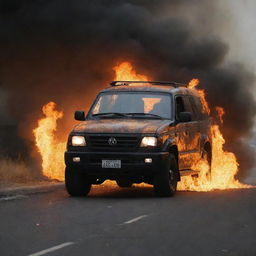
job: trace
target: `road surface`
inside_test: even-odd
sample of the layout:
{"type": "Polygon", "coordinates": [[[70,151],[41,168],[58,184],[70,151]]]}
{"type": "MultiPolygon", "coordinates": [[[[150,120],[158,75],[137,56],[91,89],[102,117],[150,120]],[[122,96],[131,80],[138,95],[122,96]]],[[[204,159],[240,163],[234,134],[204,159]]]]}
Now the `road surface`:
{"type": "Polygon", "coordinates": [[[185,255],[206,256],[214,255],[251,256],[256,255],[256,189],[250,189],[201,193],[195,192],[178,192],[174,198],[154,198],[152,189],[147,187],[143,188],[121,189],[117,187],[94,187],[88,198],[70,198],[63,188],[53,192],[31,195],[19,195],[0,199],[0,256],[8,255],[19,256],[31,255],[35,256],[42,255],[78,256],[85,255],[120,255],[125,256],[140,255],[176,255],[181,256],[185,255]]]}

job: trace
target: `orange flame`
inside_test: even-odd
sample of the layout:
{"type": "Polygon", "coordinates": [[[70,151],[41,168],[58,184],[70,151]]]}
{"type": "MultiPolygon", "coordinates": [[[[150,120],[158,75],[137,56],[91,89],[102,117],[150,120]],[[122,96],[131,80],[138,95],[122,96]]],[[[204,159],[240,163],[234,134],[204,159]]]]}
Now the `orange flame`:
{"type": "Polygon", "coordinates": [[[199,79],[194,78],[189,82],[188,87],[192,89],[197,86],[198,86],[200,82],[199,79]]]}
{"type": "Polygon", "coordinates": [[[42,159],[42,170],[44,175],[51,179],[64,180],[64,154],[66,143],[57,141],[55,137],[55,133],[57,129],[57,120],[63,118],[63,112],[58,112],[60,111],[55,110],[56,105],[54,102],[50,102],[43,106],[42,110],[45,117],[38,121],[38,127],[33,130],[33,133],[35,137],[36,144],[38,151],[41,155],[42,159]]]}
{"type": "MultiPolygon", "coordinates": [[[[199,177],[197,178],[190,177],[188,176],[182,177],[181,182],[178,183],[178,190],[203,191],[208,191],[216,189],[221,189],[248,188],[252,186],[241,183],[235,179],[236,173],[237,175],[239,165],[237,161],[236,157],[233,153],[222,150],[225,143],[225,141],[218,125],[211,125],[212,145],[212,152],[211,175],[211,179],[208,178],[207,174],[210,167],[207,161],[203,159],[201,160],[192,167],[192,169],[199,171],[199,177]]],[[[202,103],[207,105],[203,106],[210,111],[207,101],[206,102],[204,91],[198,90],[202,103]]],[[[218,113],[220,119],[223,124],[223,120],[222,118],[225,113],[223,108],[217,107],[216,109],[218,113]]]]}
{"type": "Polygon", "coordinates": [[[200,160],[197,164],[193,166],[193,169],[199,171],[199,177],[195,178],[187,176],[181,178],[181,182],[178,183],[178,190],[201,191],[209,191],[217,189],[225,190],[226,189],[245,188],[249,188],[252,186],[241,183],[235,179],[235,175],[237,174],[239,165],[235,156],[233,153],[224,151],[223,148],[225,141],[221,133],[218,125],[214,125],[211,127],[212,139],[212,154],[211,177],[210,181],[207,175],[208,171],[210,167],[206,160],[200,160]]]}
{"type": "Polygon", "coordinates": [[[210,109],[207,101],[206,100],[205,95],[205,91],[203,90],[201,90],[194,88],[198,86],[200,82],[199,79],[194,78],[194,79],[191,80],[188,85],[188,88],[195,89],[196,89],[200,97],[203,107],[204,111],[209,114],[210,114],[210,109]]]}
{"type": "Polygon", "coordinates": [[[117,80],[130,81],[148,81],[148,80],[147,76],[138,74],[136,72],[133,68],[132,64],[129,62],[122,62],[122,63],[114,67],[113,69],[115,72],[115,79],[113,80],[119,81],[117,80]]]}

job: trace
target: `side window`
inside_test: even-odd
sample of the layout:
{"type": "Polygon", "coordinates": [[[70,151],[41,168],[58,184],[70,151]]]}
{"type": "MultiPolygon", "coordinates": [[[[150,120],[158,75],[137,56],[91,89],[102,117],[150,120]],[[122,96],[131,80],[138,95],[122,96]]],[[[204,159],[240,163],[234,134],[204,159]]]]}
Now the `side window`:
{"type": "Polygon", "coordinates": [[[200,98],[194,96],[193,99],[194,97],[196,107],[199,114],[199,120],[202,120],[207,118],[207,113],[204,112],[201,100],[200,99],[200,98]]]}
{"type": "Polygon", "coordinates": [[[195,100],[193,96],[188,96],[188,98],[190,105],[191,110],[190,110],[192,114],[192,119],[193,121],[200,120],[200,113],[197,108],[196,105],[195,100]]]}
{"type": "Polygon", "coordinates": [[[179,121],[180,119],[180,114],[181,112],[185,112],[185,108],[184,99],[182,96],[177,96],[175,99],[175,105],[176,109],[175,112],[176,120],[179,121]]]}

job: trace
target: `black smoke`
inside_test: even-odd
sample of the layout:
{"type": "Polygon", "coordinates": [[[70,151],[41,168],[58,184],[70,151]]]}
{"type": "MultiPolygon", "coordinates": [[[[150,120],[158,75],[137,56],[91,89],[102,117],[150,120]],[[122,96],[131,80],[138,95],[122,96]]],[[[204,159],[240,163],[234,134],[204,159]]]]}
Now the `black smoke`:
{"type": "Polygon", "coordinates": [[[185,0],[174,1],[160,0],[149,1],[143,0],[100,0],[96,1],[82,0],[1,0],[0,5],[0,85],[2,89],[7,90],[10,96],[7,110],[11,116],[19,125],[22,137],[31,138],[31,130],[36,124],[36,120],[40,115],[41,106],[50,101],[54,100],[65,113],[62,128],[66,131],[71,128],[72,111],[84,107],[88,107],[98,90],[105,87],[113,78],[113,66],[122,61],[132,61],[139,73],[147,75],[156,80],[175,80],[181,82],[186,82],[195,77],[201,79],[201,88],[206,89],[207,97],[212,107],[217,105],[225,108],[226,114],[224,118],[225,124],[222,128],[227,142],[226,148],[235,152],[241,164],[240,168],[243,173],[254,163],[250,148],[244,140],[250,135],[256,109],[256,104],[252,95],[252,90],[254,86],[254,75],[248,71],[244,65],[225,61],[230,48],[218,34],[218,26],[225,20],[218,16],[219,7],[219,1],[185,0]]]}

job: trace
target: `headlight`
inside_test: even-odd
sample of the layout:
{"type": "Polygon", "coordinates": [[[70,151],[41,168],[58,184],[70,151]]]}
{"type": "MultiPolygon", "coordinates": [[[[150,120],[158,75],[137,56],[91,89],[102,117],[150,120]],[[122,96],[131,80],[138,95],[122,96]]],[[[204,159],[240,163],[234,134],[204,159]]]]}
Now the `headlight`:
{"type": "Polygon", "coordinates": [[[81,136],[72,136],[72,146],[86,146],[86,144],[85,137],[81,136]]]}
{"type": "Polygon", "coordinates": [[[141,142],[141,147],[145,147],[152,146],[152,147],[157,146],[157,138],[155,137],[144,137],[141,142]]]}

